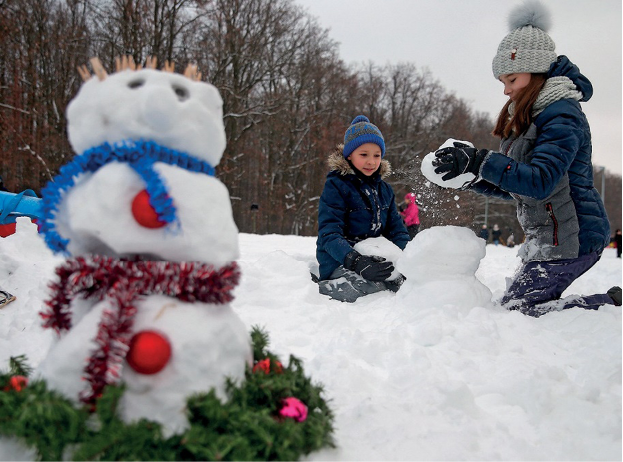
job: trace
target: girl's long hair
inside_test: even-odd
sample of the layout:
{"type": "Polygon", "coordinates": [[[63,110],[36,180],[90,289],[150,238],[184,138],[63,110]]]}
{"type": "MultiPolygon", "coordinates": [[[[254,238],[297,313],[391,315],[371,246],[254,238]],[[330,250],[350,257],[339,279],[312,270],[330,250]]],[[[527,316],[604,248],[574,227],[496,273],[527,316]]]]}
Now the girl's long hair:
{"type": "Polygon", "coordinates": [[[515,108],[514,115],[511,119],[508,108],[512,102],[510,98],[501,110],[492,134],[504,138],[508,138],[513,131],[518,135],[526,132],[533,120],[532,113],[532,108],[547,79],[546,74],[538,73],[540,74],[532,74],[530,81],[526,87],[522,90],[515,103],[515,108]]]}

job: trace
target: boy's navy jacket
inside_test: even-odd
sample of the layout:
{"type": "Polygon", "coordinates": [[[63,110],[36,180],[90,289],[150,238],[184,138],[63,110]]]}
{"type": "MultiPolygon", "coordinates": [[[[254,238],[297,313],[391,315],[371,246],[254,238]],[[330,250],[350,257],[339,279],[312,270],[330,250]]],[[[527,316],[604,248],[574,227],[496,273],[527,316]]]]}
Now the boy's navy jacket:
{"type": "Polygon", "coordinates": [[[390,163],[383,159],[379,171],[370,177],[363,178],[355,173],[348,162],[343,156],[343,146],[340,145],[330,157],[328,163],[331,170],[327,176],[326,182],[319,201],[317,249],[316,254],[319,265],[319,280],[328,279],[333,271],[343,263],[347,254],[353,250],[353,245],[366,238],[384,236],[403,250],[409,240],[409,235],[395,204],[395,196],[391,186],[381,178],[391,173],[390,163]]]}
{"type": "MultiPolygon", "coordinates": [[[[532,240],[540,250],[535,253],[521,256],[525,260],[547,260],[573,258],[595,252],[600,253],[609,242],[610,234],[609,223],[601,197],[593,185],[591,134],[589,125],[578,101],[571,99],[561,99],[548,105],[536,118],[526,133],[503,140],[500,148],[509,155],[493,152],[487,156],[481,167],[480,174],[483,180],[476,183],[470,188],[475,191],[517,201],[518,218],[526,235],[526,243],[532,240]]],[[[566,56],[559,56],[557,61],[550,67],[547,77],[568,77],[582,94],[582,101],[588,101],[594,92],[591,83],[566,56]]]]}

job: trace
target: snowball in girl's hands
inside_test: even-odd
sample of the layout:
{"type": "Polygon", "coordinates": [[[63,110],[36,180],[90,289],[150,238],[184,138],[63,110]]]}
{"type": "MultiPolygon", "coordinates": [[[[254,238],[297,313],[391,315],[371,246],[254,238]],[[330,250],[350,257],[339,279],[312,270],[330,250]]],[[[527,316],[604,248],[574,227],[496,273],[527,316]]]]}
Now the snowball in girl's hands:
{"type": "MultiPolygon", "coordinates": [[[[443,173],[439,174],[435,173],[435,166],[432,164],[435,159],[435,152],[428,153],[423,160],[421,166],[421,170],[423,174],[428,180],[437,185],[446,188],[459,189],[466,184],[474,180],[475,176],[471,173],[465,173],[446,181],[442,180],[443,173]]],[[[473,148],[472,142],[457,140],[450,138],[443,143],[438,149],[449,147],[452,147],[454,142],[458,142],[463,143],[473,148]]]]}

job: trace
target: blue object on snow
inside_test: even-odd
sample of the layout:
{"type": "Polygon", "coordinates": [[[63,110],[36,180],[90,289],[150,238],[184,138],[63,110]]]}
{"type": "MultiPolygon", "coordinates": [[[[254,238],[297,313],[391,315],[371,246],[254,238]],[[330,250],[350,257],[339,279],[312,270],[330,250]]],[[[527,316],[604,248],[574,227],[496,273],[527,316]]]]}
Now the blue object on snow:
{"type": "Polygon", "coordinates": [[[19,193],[15,193],[4,191],[0,191],[0,224],[14,223],[17,217],[25,216],[35,219],[40,218],[42,211],[42,199],[37,197],[34,191],[28,189],[19,193]]]}

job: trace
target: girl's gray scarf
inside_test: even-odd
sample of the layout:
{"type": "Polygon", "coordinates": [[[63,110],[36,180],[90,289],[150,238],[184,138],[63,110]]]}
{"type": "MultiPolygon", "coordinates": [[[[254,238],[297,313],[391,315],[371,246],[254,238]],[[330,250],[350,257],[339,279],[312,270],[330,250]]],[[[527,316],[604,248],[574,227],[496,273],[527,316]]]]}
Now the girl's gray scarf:
{"type": "MultiPolygon", "coordinates": [[[[547,79],[539,95],[532,108],[532,116],[535,117],[539,114],[549,105],[557,101],[564,99],[573,99],[579,101],[583,98],[583,94],[577,90],[575,84],[568,77],[562,76],[547,79]]],[[[514,116],[515,104],[513,101],[508,108],[510,117],[514,116]]]]}

